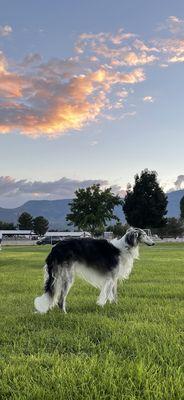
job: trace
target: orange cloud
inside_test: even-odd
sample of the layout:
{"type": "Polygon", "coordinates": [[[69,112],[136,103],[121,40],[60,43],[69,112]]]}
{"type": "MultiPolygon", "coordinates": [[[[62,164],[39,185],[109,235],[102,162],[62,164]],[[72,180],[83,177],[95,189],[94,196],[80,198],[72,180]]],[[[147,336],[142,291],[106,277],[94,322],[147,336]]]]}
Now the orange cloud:
{"type": "Polygon", "coordinates": [[[119,29],[117,34],[104,33],[94,34],[84,34],[80,35],[79,40],[76,46],[78,52],[83,54],[87,51],[92,53],[94,57],[102,57],[110,61],[110,65],[115,66],[131,66],[144,65],[152,63],[159,58],[153,53],[158,53],[159,51],[156,47],[150,46],[139,39],[138,39],[136,34],[130,33],[126,33],[123,29],[119,29]]]}
{"type": "Polygon", "coordinates": [[[3,73],[0,72],[0,96],[6,98],[8,98],[21,97],[22,93],[22,89],[23,83],[20,77],[15,74],[3,73]]]}
{"type": "Polygon", "coordinates": [[[179,62],[183,62],[184,60],[184,39],[182,38],[175,38],[172,37],[168,39],[158,39],[154,40],[154,44],[155,42],[158,48],[159,47],[160,52],[162,53],[163,61],[168,62],[176,63],[179,62]]]}
{"type": "Polygon", "coordinates": [[[0,51],[0,96],[6,98],[20,97],[22,94],[22,90],[21,90],[23,83],[22,78],[16,74],[14,73],[8,72],[7,67],[8,63],[3,54],[0,51]]]}
{"type": "MultiPolygon", "coordinates": [[[[184,41],[182,37],[178,37],[170,31],[171,38],[158,38],[146,43],[132,33],[119,29],[116,34],[100,32],[96,34],[92,33],[84,33],[80,35],[75,49],[78,54],[66,59],[51,59],[44,63],[41,56],[36,53],[28,54],[19,64],[13,63],[10,68],[4,55],[0,51],[0,133],[7,133],[16,131],[32,137],[43,136],[54,137],[70,131],[83,129],[86,124],[95,121],[104,116],[112,120],[119,118],[123,119],[127,115],[136,115],[126,108],[123,115],[118,113],[128,102],[129,93],[134,93],[128,86],[143,82],[146,78],[145,69],[152,63],[162,67],[172,63],[184,61],[184,41]],[[106,115],[111,110],[111,116],[106,115]],[[118,95],[120,99],[116,100],[118,95]]],[[[180,27],[180,33],[183,21],[173,17],[168,21],[180,27]]],[[[154,101],[150,96],[145,96],[144,101],[154,101]]]]}
{"type": "MultiPolygon", "coordinates": [[[[78,130],[83,128],[86,124],[95,120],[98,116],[102,115],[104,110],[108,107],[109,100],[108,93],[123,83],[128,84],[132,84],[140,82],[146,78],[142,69],[136,69],[127,73],[121,73],[105,65],[100,65],[92,70],[85,66],[79,59],[59,60],[52,60],[45,64],[39,63],[40,57],[37,55],[32,55],[24,59],[23,63],[16,67],[16,72],[9,71],[8,64],[4,56],[1,53],[0,64],[0,93],[2,99],[0,105],[0,133],[7,133],[17,130],[21,133],[35,137],[42,135],[54,137],[71,130],[78,130]],[[34,64],[33,70],[31,69],[32,61],[34,64]],[[37,61],[38,66],[34,67],[37,61]]],[[[117,104],[114,102],[114,108],[117,109],[117,104]]]]}

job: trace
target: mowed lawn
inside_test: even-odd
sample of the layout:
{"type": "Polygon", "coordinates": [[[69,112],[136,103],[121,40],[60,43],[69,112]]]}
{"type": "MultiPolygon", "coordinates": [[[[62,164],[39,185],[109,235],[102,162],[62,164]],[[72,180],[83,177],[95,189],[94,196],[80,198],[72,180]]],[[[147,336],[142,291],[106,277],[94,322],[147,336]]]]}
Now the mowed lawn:
{"type": "Polygon", "coordinates": [[[138,399],[143,400],[184,400],[184,346],[183,339],[184,317],[184,244],[157,244],[154,248],[141,247],[140,256],[128,281],[122,282],[119,286],[119,300],[117,305],[107,304],[103,309],[96,306],[97,290],[79,279],[75,283],[68,297],[68,312],[66,316],[57,308],[45,315],[35,314],[33,308],[34,297],[41,294],[43,285],[42,268],[49,247],[5,247],[0,255],[0,399],[33,400],[41,399],[68,400],[138,399]]]}

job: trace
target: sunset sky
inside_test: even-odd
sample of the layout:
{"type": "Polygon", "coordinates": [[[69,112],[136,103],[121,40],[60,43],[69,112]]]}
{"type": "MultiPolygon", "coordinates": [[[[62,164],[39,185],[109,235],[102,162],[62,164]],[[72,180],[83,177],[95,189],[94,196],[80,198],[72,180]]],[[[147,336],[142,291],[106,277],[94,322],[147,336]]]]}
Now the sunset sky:
{"type": "Polygon", "coordinates": [[[133,183],[133,176],[145,168],[156,170],[160,181],[165,190],[184,188],[184,0],[157,0],[153,1],[141,0],[89,0],[34,0],[27,2],[23,0],[0,0],[0,206],[7,207],[18,206],[30,199],[52,199],[71,198],[78,187],[85,187],[95,182],[100,182],[103,187],[111,185],[114,192],[123,195],[128,182],[133,183]]]}

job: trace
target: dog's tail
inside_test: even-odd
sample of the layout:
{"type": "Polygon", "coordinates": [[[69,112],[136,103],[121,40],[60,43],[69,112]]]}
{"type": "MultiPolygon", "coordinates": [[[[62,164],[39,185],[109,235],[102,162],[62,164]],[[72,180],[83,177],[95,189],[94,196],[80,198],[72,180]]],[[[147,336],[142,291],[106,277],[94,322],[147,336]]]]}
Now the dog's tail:
{"type": "Polygon", "coordinates": [[[34,306],[37,312],[41,313],[45,313],[55,305],[56,285],[56,273],[53,262],[51,252],[46,259],[46,264],[44,267],[44,293],[41,297],[36,297],[34,301],[34,306]]]}

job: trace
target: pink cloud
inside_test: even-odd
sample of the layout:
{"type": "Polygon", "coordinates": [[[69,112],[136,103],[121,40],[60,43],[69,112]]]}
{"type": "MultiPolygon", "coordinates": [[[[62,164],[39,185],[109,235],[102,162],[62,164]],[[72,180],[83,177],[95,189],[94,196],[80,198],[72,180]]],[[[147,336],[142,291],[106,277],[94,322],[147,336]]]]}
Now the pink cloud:
{"type": "MultiPolygon", "coordinates": [[[[184,40],[181,34],[182,20],[176,17],[170,17],[169,22],[180,27],[177,33],[168,27],[169,37],[157,37],[147,42],[142,40],[134,33],[126,32],[121,28],[114,35],[110,32],[90,33],[82,33],[79,37],[75,47],[76,52],[73,56],[66,59],[53,58],[44,63],[40,54],[32,53],[25,56],[21,62],[9,64],[4,54],[0,51],[0,133],[18,132],[33,137],[42,136],[55,137],[71,131],[83,129],[86,125],[95,121],[99,121],[100,117],[107,116],[108,110],[112,111],[109,119],[114,120],[129,115],[135,115],[130,110],[126,109],[123,115],[120,112],[132,91],[130,87],[142,82],[146,79],[146,68],[153,64],[160,67],[175,63],[184,61],[184,40]]],[[[152,96],[145,96],[144,101],[153,102],[152,96]]]]}

